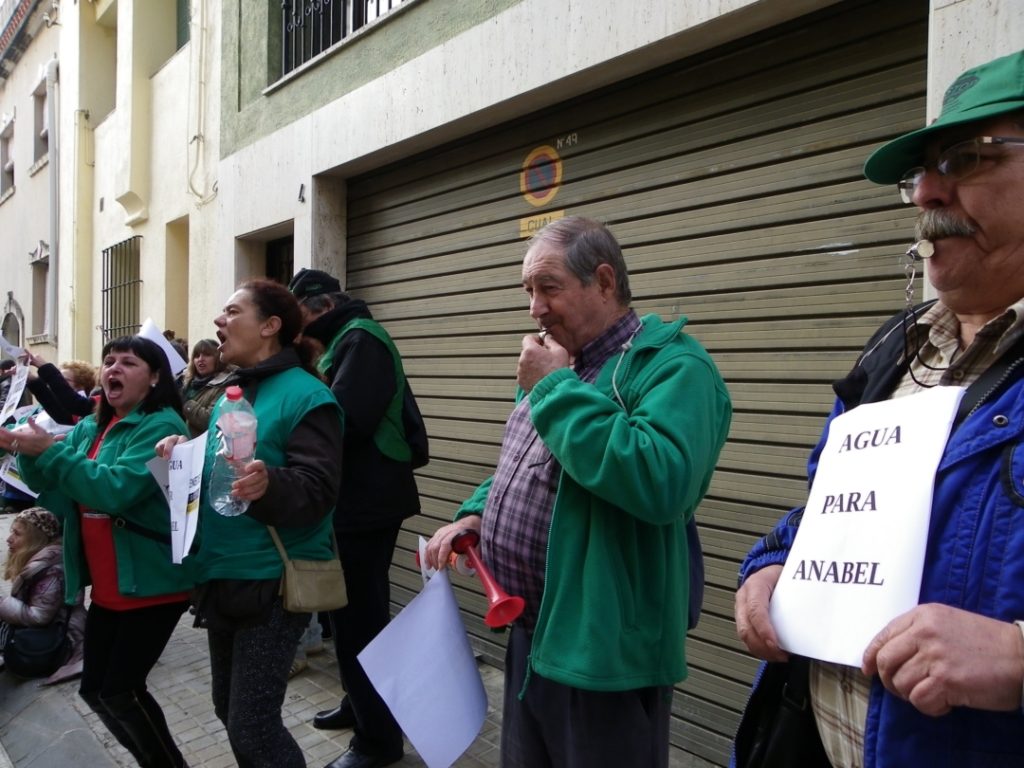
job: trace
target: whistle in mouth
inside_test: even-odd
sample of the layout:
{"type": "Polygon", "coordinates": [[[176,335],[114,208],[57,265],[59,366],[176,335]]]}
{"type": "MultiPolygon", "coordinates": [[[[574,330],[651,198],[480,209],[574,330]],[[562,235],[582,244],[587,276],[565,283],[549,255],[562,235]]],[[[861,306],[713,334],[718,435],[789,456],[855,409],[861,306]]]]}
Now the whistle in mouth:
{"type": "Polygon", "coordinates": [[[906,253],[908,257],[915,261],[921,261],[932,257],[935,252],[934,244],[929,240],[923,239],[916,242],[909,247],[906,253]]]}

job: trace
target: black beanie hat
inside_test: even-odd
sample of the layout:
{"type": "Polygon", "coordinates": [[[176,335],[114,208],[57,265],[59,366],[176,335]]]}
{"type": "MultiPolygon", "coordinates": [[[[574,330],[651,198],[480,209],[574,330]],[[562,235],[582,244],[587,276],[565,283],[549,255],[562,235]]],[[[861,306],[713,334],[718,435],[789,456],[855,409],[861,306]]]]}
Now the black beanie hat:
{"type": "Polygon", "coordinates": [[[337,279],[325,272],[319,270],[303,268],[294,276],[289,284],[288,288],[298,300],[323,294],[336,293],[341,291],[340,283],[337,279]]]}

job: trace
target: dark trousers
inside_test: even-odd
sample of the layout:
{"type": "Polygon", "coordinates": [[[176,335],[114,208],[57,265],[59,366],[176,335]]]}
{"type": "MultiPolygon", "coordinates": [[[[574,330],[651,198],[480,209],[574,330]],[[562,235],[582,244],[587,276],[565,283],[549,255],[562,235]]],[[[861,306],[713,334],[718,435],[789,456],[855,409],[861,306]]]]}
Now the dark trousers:
{"type": "Polygon", "coordinates": [[[265,623],[232,631],[208,630],[213,701],[216,715],[225,726],[233,753],[240,768],[305,768],[304,755],[283,722],[281,712],[287,687],[289,671],[299,639],[310,620],[310,613],[288,613],[277,599],[265,623]]]}
{"type": "Polygon", "coordinates": [[[348,603],[344,608],[331,612],[333,635],[342,683],[355,716],[356,724],[351,745],[362,752],[387,758],[401,756],[403,749],[402,732],[387,706],[374,689],[357,659],[357,654],[388,624],[390,617],[390,591],[389,572],[400,524],[384,530],[339,533],[337,537],[340,557],[346,582],[348,603]]]}
{"type": "Polygon", "coordinates": [[[159,658],[186,607],[185,601],[126,611],[114,611],[92,604],[87,612],[83,653],[83,668],[79,692],[121,744],[134,755],[141,765],[183,765],[180,752],[174,744],[160,706],[148,691],[146,681],[149,673],[159,658]]]}
{"type": "Polygon", "coordinates": [[[653,687],[615,692],[588,691],[556,683],[533,672],[529,677],[522,700],[518,697],[527,679],[527,659],[532,638],[521,627],[512,627],[507,648],[501,747],[501,768],[592,768],[628,766],[632,768],[668,768],[668,738],[672,696],[672,686],[653,687]]]}

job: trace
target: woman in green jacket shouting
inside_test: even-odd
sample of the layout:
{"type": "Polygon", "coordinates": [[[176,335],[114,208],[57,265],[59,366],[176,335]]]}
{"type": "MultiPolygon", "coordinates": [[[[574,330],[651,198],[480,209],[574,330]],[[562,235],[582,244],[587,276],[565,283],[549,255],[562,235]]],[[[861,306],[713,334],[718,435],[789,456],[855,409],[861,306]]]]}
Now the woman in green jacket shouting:
{"type": "Polygon", "coordinates": [[[193,582],[188,565],[172,565],[169,511],[162,491],[146,466],[158,439],[187,432],[181,413],[181,401],[165,355],[155,343],[139,336],[114,339],[104,347],[100,377],[102,392],[97,412],[83,420],[60,442],[31,422],[15,431],[0,430],[0,448],[19,454],[19,467],[26,482],[40,493],[40,502],[63,519],[66,599],[70,602],[82,586],[92,584],[91,603],[87,614],[80,694],[123,746],[135,757],[141,767],[182,767],[186,763],[170,734],[160,706],[147,690],[146,680],[186,607],[193,582]]]}
{"type": "MultiPolygon", "coordinates": [[[[197,622],[208,630],[212,696],[218,718],[224,723],[239,768],[306,768],[302,751],[284,724],[281,715],[291,663],[311,614],[286,611],[279,593],[284,564],[269,530],[273,525],[290,559],[327,560],[332,557],[332,515],[340,482],[337,459],[342,449],[342,413],[335,398],[312,366],[313,345],[301,338],[302,316],[297,300],[281,283],[254,279],[242,284],[229,299],[215,321],[221,359],[238,367],[227,383],[240,386],[255,412],[258,426],[255,459],[241,467],[232,485],[232,496],[250,503],[245,513],[228,517],[217,512],[211,504],[210,479],[218,444],[218,421],[224,398],[213,408],[203,474],[196,567],[199,584],[196,600],[197,622]]],[[[158,454],[167,458],[178,438],[167,438],[157,448],[158,454]]]]}

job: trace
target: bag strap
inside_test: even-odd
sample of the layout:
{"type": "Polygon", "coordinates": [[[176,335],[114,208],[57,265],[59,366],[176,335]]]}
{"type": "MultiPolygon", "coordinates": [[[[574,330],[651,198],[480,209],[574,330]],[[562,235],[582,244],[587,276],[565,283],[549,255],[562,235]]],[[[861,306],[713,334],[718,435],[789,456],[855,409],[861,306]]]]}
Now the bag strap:
{"type": "Polygon", "coordinates": [[[810,663],[808,658],[792,654],[788,663],[788,673],[786,682],[782,690],[782,697],[797,709],[803,709],[809,705],[809,683],[810,663]]]}
{"type": "Polygon", "coordinates": [[[171,537],[170,533],[162,534],[140,525],[123,517],[111,516],[112,522],[114,527],[123,529],[130,532],[169,546],[171,546],[171,537]]]}
{"type": "MultiPolygon", "coordinates": [[[[283,562],[288,565],[291,561],[276,530],[276,526],[266,525],[267,528],[283,562]]],[[[335,557],[340,560],[340,554],[335,532],[332,526],[330,531],[333,549],[335,557]]]]}
{"type": "Polygon", "coordinates": [[[953,425],[954,430],[969,416],[971,412],[987,398],[1005,384],[1013,379],[1015,372],[1019,378],[1021,364],[1024,360],[1024,335],[1008,349],[968,387],[964,394],[957,412],[953,425]]]}

